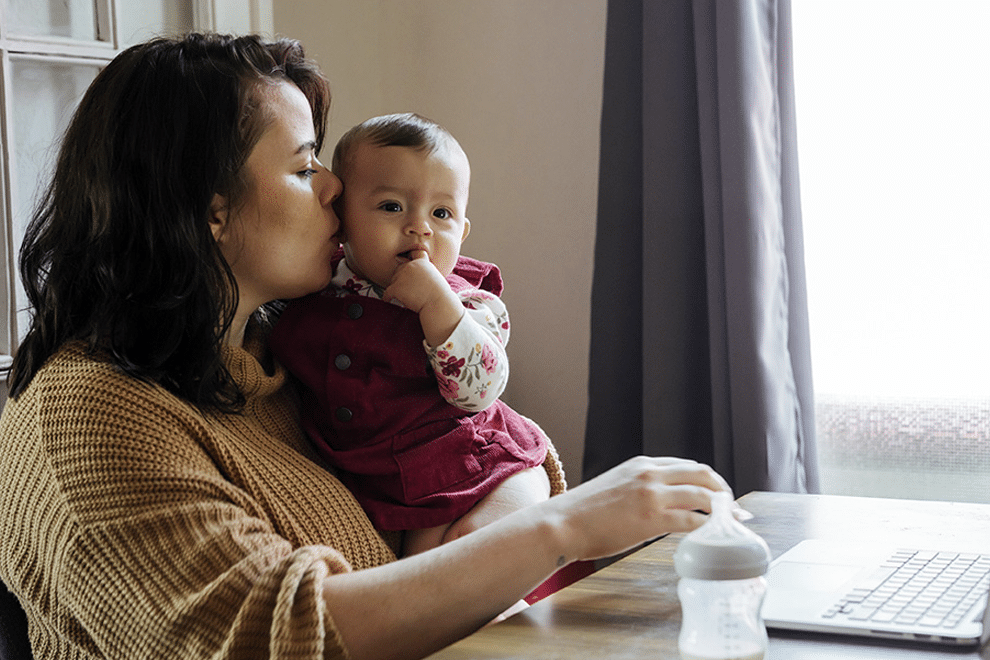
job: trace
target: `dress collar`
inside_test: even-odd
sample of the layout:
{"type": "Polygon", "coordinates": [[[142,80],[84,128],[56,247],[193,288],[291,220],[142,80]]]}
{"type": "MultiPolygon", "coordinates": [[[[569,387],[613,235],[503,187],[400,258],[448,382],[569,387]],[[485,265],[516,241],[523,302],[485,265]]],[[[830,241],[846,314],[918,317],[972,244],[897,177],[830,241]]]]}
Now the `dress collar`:
{"type": "Polygon", "coordinates": [[[335,292],[338,296],[349,295],[357,295],[379,299],[383,299],[384,288],[357,275],[351,270],[344,258],[338,262],[331,282],[335,292]]]}

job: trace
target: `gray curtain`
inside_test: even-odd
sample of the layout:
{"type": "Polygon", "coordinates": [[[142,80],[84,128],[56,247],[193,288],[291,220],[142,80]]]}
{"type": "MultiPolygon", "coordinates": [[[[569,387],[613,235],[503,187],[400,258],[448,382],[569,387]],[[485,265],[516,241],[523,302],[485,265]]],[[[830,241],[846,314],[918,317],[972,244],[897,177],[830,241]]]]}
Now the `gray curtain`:
{"type": "Polygon", "coordinates": [[[587,479],[635,454],[687,456],[710,464],[729,480],[738,495],[754,490],[813,492],[819,491],[795,135],[791,58],[789,0],[609,0],[608,7],[598,215],[592,307],[592,339],[584,475],[587,479]]]}

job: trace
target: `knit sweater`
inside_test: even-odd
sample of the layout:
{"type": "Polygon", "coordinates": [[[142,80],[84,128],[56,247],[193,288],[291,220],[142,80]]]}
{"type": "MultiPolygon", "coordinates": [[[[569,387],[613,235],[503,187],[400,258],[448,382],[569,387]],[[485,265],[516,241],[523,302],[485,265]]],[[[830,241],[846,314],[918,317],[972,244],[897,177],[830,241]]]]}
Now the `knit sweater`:
{"type": "MultiPolygon", "coordinates": [[[[264,340],[252,329],[244,349],[226,349],[225,362],[249,401],[241,415],[206,415],[160,387],[126,376],[106,360],[70,344],[51,358],[17,400],[8,402],[0,420],[0,577],[21,602],[27,614],[35,658],[323,658],[348,656],[323,600],[324,578],[329,574],[374,566],[395,560],[393,549],[376,531],[348,490],[323,466],[299,430],[297,402],[281,367],[265,370],[264,340]]],[[[564,488],[563,475],[552,448],[545,465],[555,494],[564,488]]]]}

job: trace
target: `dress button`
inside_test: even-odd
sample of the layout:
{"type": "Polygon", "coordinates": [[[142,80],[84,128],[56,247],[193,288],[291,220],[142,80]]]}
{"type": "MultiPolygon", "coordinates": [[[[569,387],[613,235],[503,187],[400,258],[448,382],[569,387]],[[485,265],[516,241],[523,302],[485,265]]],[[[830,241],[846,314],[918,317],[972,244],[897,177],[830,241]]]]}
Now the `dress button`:
{"type": "Polygon", "coordinates": [[[346,312],[348,317],[353,320],[359,319],[363,314],[363,308],[361,304],[357,303],[353,303],[349,305],[346,312]]]}
{"type": "Polygon", "coordinates": [[[338,420],[342,422],[348,422],[353,418],[353,414],[351,410],[345,407],[340,407],[335,410],[335,415],[338,420]]]}
{"type": "Polygon", "coordinates": [[[349,368],[352,363],[351,359],[348,355],[344,354],[340,354],[335,357],[334,361],[335,367],[339,370],[345,370],[349,368]]]}

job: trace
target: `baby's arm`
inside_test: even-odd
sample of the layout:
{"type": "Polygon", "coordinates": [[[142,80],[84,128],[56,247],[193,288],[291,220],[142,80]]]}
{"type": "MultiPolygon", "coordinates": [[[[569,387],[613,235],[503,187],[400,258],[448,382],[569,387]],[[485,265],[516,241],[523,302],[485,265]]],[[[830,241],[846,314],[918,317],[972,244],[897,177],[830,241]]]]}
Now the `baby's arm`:
{"type": "Polygon", "coordinates": [[[485,291],[471,290],[460,294],[466,312],[451,335],[439,346],[424,346],[435,373],[442,396],[451,404],[464,410],[479,411],[489,407],[504,391],[508,379],[509,365],[504,344],[508,341],[509,329],[508,316],[504,305],[498,297],[485,291]]]}
{"type": "Polygon", "coordinates": [[[479,411],[489,407],[504,391],[508,378],[508,360],[504,347],[509,337],[509,321],[505,306],[497,296],[486,291],[471,290],[459,295],[453,292],[446,280],[427,258],[425,252],[419,252],[398,270],[383,297],[387,300],[398,299],[406,308],[418,313],[424,333],[426,351],[437,378],[441,395],[451,404],[464,410],[479,411]]]}

